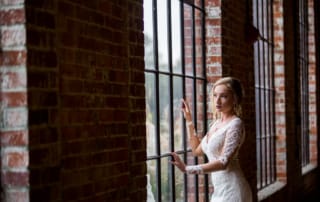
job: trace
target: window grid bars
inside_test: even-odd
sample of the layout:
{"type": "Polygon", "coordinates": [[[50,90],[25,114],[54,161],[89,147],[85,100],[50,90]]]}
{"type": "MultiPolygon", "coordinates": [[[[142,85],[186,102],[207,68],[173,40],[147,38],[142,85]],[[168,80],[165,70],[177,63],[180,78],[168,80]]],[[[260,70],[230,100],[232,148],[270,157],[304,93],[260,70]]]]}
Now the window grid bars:
{"type": "MultiPolygon", "coordinates": [[[[183,95],[185,95],[186,86],[185,85],[186,79],[193,79],[193,100],[194,106],[197,106],[197,81],[202,81],[202,92],[206,92],[205,59],[204,39],[205,35],[204,31],[205,27],[204,10],[197,6],[189,2],[184,2],[180,0],[181,28],[181,59],[182,67],[185,67],[184,36],[184,25],[183,21],[184,13],[184,4],[188,4],[192,9],[192,16],[193,28],[192,32],[193,36],[192,45],[192,55],[193,75],[187,75],[185,72],[185,68],[182,68],[182,74],[173,72],[172,63],[172,46],[171,29],[172,25],[171,20],[171,0],[167,0],[167,15],[168,62],[169,70],[168,72],[160,70],[159,65],[159,43],[163,43],[158,40],[158,36],[159,32],[158,28],[157,11],[157,0],[152,0],[153,16],[153,36],[154,40],[153,45],[155,69],[149,69],[146,67],[145,72],[150,73],[155,76],[155,86],[156,108],[156,155],[151,155],[147,157],[147,161],[152,160],[156,160],[156,178],[157,188],[155,197],[157,201],[162,201],[162,197],[161,180],[163,176],[161,176],[161,160],[164,158],[170,158],[170,153],[165,153],[161,154],[160,128],[160,121],[161,117],[159,117],[160,111],[159,102],[161,89],[159,83],[160,75],[165,75],[169,76],[169,87],[173,90],[173,77],[182,78],[183,82],[183,95]],[[202,61],[203,75],[200,76],[196,74],[196,53],[195,24],[195,10],[199,10],[202,14],[201,24],[202,40],[202,61]]],[[[170,150],[175,151],[174,145],[173,126],[173,91],[170,90],[170,104],[169,108],[170,114],[170,142],[170,150]]],[[[175,179],[174,166],[171,166],[169,173],[169,181],[172,193],[170,197],[171,201],[175,201],[175,179]]],[[[191,152],[187,147],[186,127],[183,127],[184,134],[183,143],[183,150],[177,151],[178,154],[183,154],[185,161],[188,153],[191,152]]],[[[188,190],[187,186],[188,182],[186,175],[184,175],[184,191],[185,201],[188,201],[188,190]]],[[[199,192],[198,177],[195,176],[197,186],[195,192],[196,194],[195,201],[199,201],[199,192]]],[[[195,126],[197,126],[197,111],[196,107],[193,107],[193,119],[195,122],[195,126]]],[[[206,103],[203,103],[203,114],[206,114],[206,103]]],[[[204,128],[206,128],[206,116],[204,116],[204,120],[202,120],[204,124],[204,128]]],[[[208,186],[208,178],[206,175],[205,180],[205,186],[208,186]]],[[[201,0],[201,7],[204,8],[204,1],[201,0]]],[[[204,97],[203,101],[206,102],[206,94],[204,93],[204,97]]],[[[197,163],[197,158],[194,159],[195,163],[197,163]]],[[[208,201],[208,196],[206,196],[206,201],[208,201]]],[[[208,192],[208,187],[205,188],[208,192]]]]}
{"type": "Polygon", "coordinates": [[[276,162],[275,158],[276,154],[275,139],[275,106],[274,69],[273,46],[273,8],[272,10],[273,0],[254,0],[253,3],[254,22],[256,26],[260,31],[263,38],[268,40],[259,41],[254,45],[255,57],[255,77],[256,111],[256,122],[257,144],[257,188],[260,190],[274,182],[276,179],[276,162]]]}
{"type": "Polygon", "coordinates": [[[298,0],[298,13],[299,11],[298,20],[298,50],[298,62],[297,60],[298,66],[299,78],[297,78],[299,82],[300,88],[300,108],[301,118],[300,122],[301,130],[301,145],[300,143],[301,151],[301,166],[304,167],[310,163],[309,128],[309,98],[308,100],[309,94],[309,89],[308,81],[309,83],[308,74],[308,29],[308,8],[307,1],[302,0],[298,0]]]}

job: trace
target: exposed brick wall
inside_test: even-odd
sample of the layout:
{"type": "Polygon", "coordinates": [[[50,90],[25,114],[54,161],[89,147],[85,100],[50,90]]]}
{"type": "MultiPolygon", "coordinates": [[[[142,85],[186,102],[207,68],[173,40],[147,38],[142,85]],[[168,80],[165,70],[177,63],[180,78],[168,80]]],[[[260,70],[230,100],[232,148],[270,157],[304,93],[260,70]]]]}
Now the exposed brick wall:
{"type": "Polygon", "coordinates": [[[273,6],[274,12],[273,11],[274,27],[274,65],[275,87],[275,107],[276,115],[275,119],[276,123],[276,164],[277,180],[284,182],[286,181],[287,174],[286,161],[287,161],[286,156],[286,118],[285,114],[286,110],[285,105],[285,96],[286,98],[285,89],[285,75],[284,62],[285,64],[284,55],[284,31],[283,24],[284,18],[282,1],[278,0],[273,2],[273,6]]]}
{"type": "Polygon", "coordinates": [[[206,1],[206,30],[206,64],[207,68],[206,69],[207,81],[209,85],[208,88],[208,95],[210,92],[211,88],[210,88],[215,81],[222,76],[222,49],[221,45],[222,39],[221,16],[221,1],[206,1]]]}
{"type": "MultiPolygon", "coordinates": [[[[143,16],[142,0],[122,0],[118,1],[100,0],[39,0],[35,1],[13,0],[0,0],[0,47],[0,74],[1,88],[0,92],[1,184],[2,201],[9,202],[47,201],[146,201],[146,150],[144,77],[143,16]]],[[[254,91],[253,46],[245,41],[246,33],[245,26],[251,14],[247,9],[245,1],[231,1],[212,0],[206,1],[206,55],[208,90],[218,77],[231,75],[241,79],[245,88],[245,98],[243,108],[247,139],[241,151],[241,163],[256,198],[256,171],[254,91]]],[[[291,0],[275,1],[275,35],[276,85],[278,154],[277,159],[281,166],[277,168],[279,179],[287,183],[285,187],[263,201],[294,201],[315,187],[318,169],[303,176],[297,156],[299,149],[299,134],[296,127],[297,104],[296,100],[294,67],[295,35],[283,33],[294,33],[293,4],[291,0]]],[[[316,91],[314,39],[312,39],[314,28],[310,23],[310,65],[311,151],[313,164],[317,153],[315,136],[318,132],[316,125],[316,91]]],[[[312,11],[308,22],[312,23],[312,11]]],[[[310,11],[313,1],[309,0],[310,11]]]]}
{"type": "Polygon", "coordinates": [[[309,36],[308,49],[309,59],[308,57],[309,65],[308,63],[309,69],[309,111],[310,109],[309,116],[309,120],[310,128],[309,126],[310,134],[310,153],[311,163],[315,165],[317,165],[317,155],[318,151],[317,146],[317,131],[318,133],[317,124],[317,108],[316,101],[317,99],[316,94],[317,88],[316,83],[318,78],[316,76],[316,68],[315,37],[314,4],[313,0],[308,0],[308,30],[309,36]]]}
{"type": "Polygon", "coordinates": [[[137,199],[142,200],[146,197],[145,138],[144,67],[143,57],[144,53],[142,27],[142,0],[105,1],[101,0],[87,1],[71,0],[60,0],[56,1],[26,1],[27,13],[28,41],[28,80],[30,119],[31,201],[128,201],[137,199]]]}
{"type": "Polygon", "coordinates": [[[0,79],[1,83],[0,96],[0,116],[1,172],[1,201],[8,202],[25,202],[29,201],[29,194],[28,190],[29,184],[29,174],[28,170],[29,160],[29,156],[27,147],[28,143],[28,133],[27,126],[28,120],[27,97],[26,51],[26,46],[25,11],[23,1],[6,1],[2,0],[0,3],[0,46],[1,50],[0,55],[0,79]]]}

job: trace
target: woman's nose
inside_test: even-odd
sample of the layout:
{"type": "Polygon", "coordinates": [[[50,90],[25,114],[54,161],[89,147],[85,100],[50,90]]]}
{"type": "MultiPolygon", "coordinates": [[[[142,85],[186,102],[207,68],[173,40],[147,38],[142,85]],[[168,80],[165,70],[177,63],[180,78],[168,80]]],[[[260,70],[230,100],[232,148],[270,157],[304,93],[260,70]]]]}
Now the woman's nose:
{"type": "Polygon", "coordinates": [[[217,97],[216,99],[216,103],[220,103],[220,97],[217,97]]]}

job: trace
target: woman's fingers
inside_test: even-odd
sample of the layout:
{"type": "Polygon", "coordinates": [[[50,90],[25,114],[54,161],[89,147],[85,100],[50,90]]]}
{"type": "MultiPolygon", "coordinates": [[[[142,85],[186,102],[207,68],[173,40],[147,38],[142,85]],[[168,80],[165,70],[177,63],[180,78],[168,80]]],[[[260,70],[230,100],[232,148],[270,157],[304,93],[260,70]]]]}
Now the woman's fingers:
{"type": "Polygon", "coordinates": [[[181,163],[181,160],[179,156],[174,152],[172,153],[171,154],[173,158],[172,164],[173,163],[175,165],[177,165],[181,163]]]}
{"type": "Polygon", "coordinates": [[[191,121],[191,115],[190,108],[188,104],[188,102],[183,99],[181,99],[182,105],[181,103],[182,107],[181,106],[183,113],[184,117],[187,121],[191,121]]]}
{"type": "Polygon", "coordinates": [[[181,99],[182,103],[182,109],[184,112],[188,112],[189,113],[190,112],[188,103],[183,99],[181,99]]]}
{"type": "Polygon", "coordinates": [[[185,164],[183,163],[178,155],[178,153],[177,155],[174,151],[172,154],[171,152],[171,156],[174,158],[172,159],[174,160],[170,161],[173,165],[177,166],[177,168],[178,168],[183,172],[185,172],[185,164]]]}

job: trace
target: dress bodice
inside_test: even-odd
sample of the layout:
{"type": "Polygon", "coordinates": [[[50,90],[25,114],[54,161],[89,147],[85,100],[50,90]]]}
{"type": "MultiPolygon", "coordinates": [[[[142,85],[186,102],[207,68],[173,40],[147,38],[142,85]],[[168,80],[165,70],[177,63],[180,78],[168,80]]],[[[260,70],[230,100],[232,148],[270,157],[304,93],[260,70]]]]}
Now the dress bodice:
{"type": "Polygon", "coordinates": [[[241,146],[244,141],[245,137],[245,132],[242,120],[238,117],[233,119],[223,126],[217,130],[218,119],[211,127],[206,136],[202,139],[201,144],[202,150],[207,156],[210,161],[220,161],[225,167],[225,169],[217,171],[211,173],[211,181],[213,185],[213,193],[211,197],[211,202],[224,202],[228,201],[237,202],[252,202],[252,194],[251,189],[242,172],[238,158],[238,153],[241,146]]]}
{"type": "Polygon", "coordinates": [[[221,161],[224,165],[228,165],[229,162],[238,158],[238,151],[240,147],[244,140],[245,135],[244,134],[244,129],[242,121],[240,118],[236,117],[217,130],[215,130],[217,124],[219,121],[218,119],[210,128],[206,136],[203,138],[201,143],[202,149],[209,159],[209,161],[217,160],[221,161]]]}

